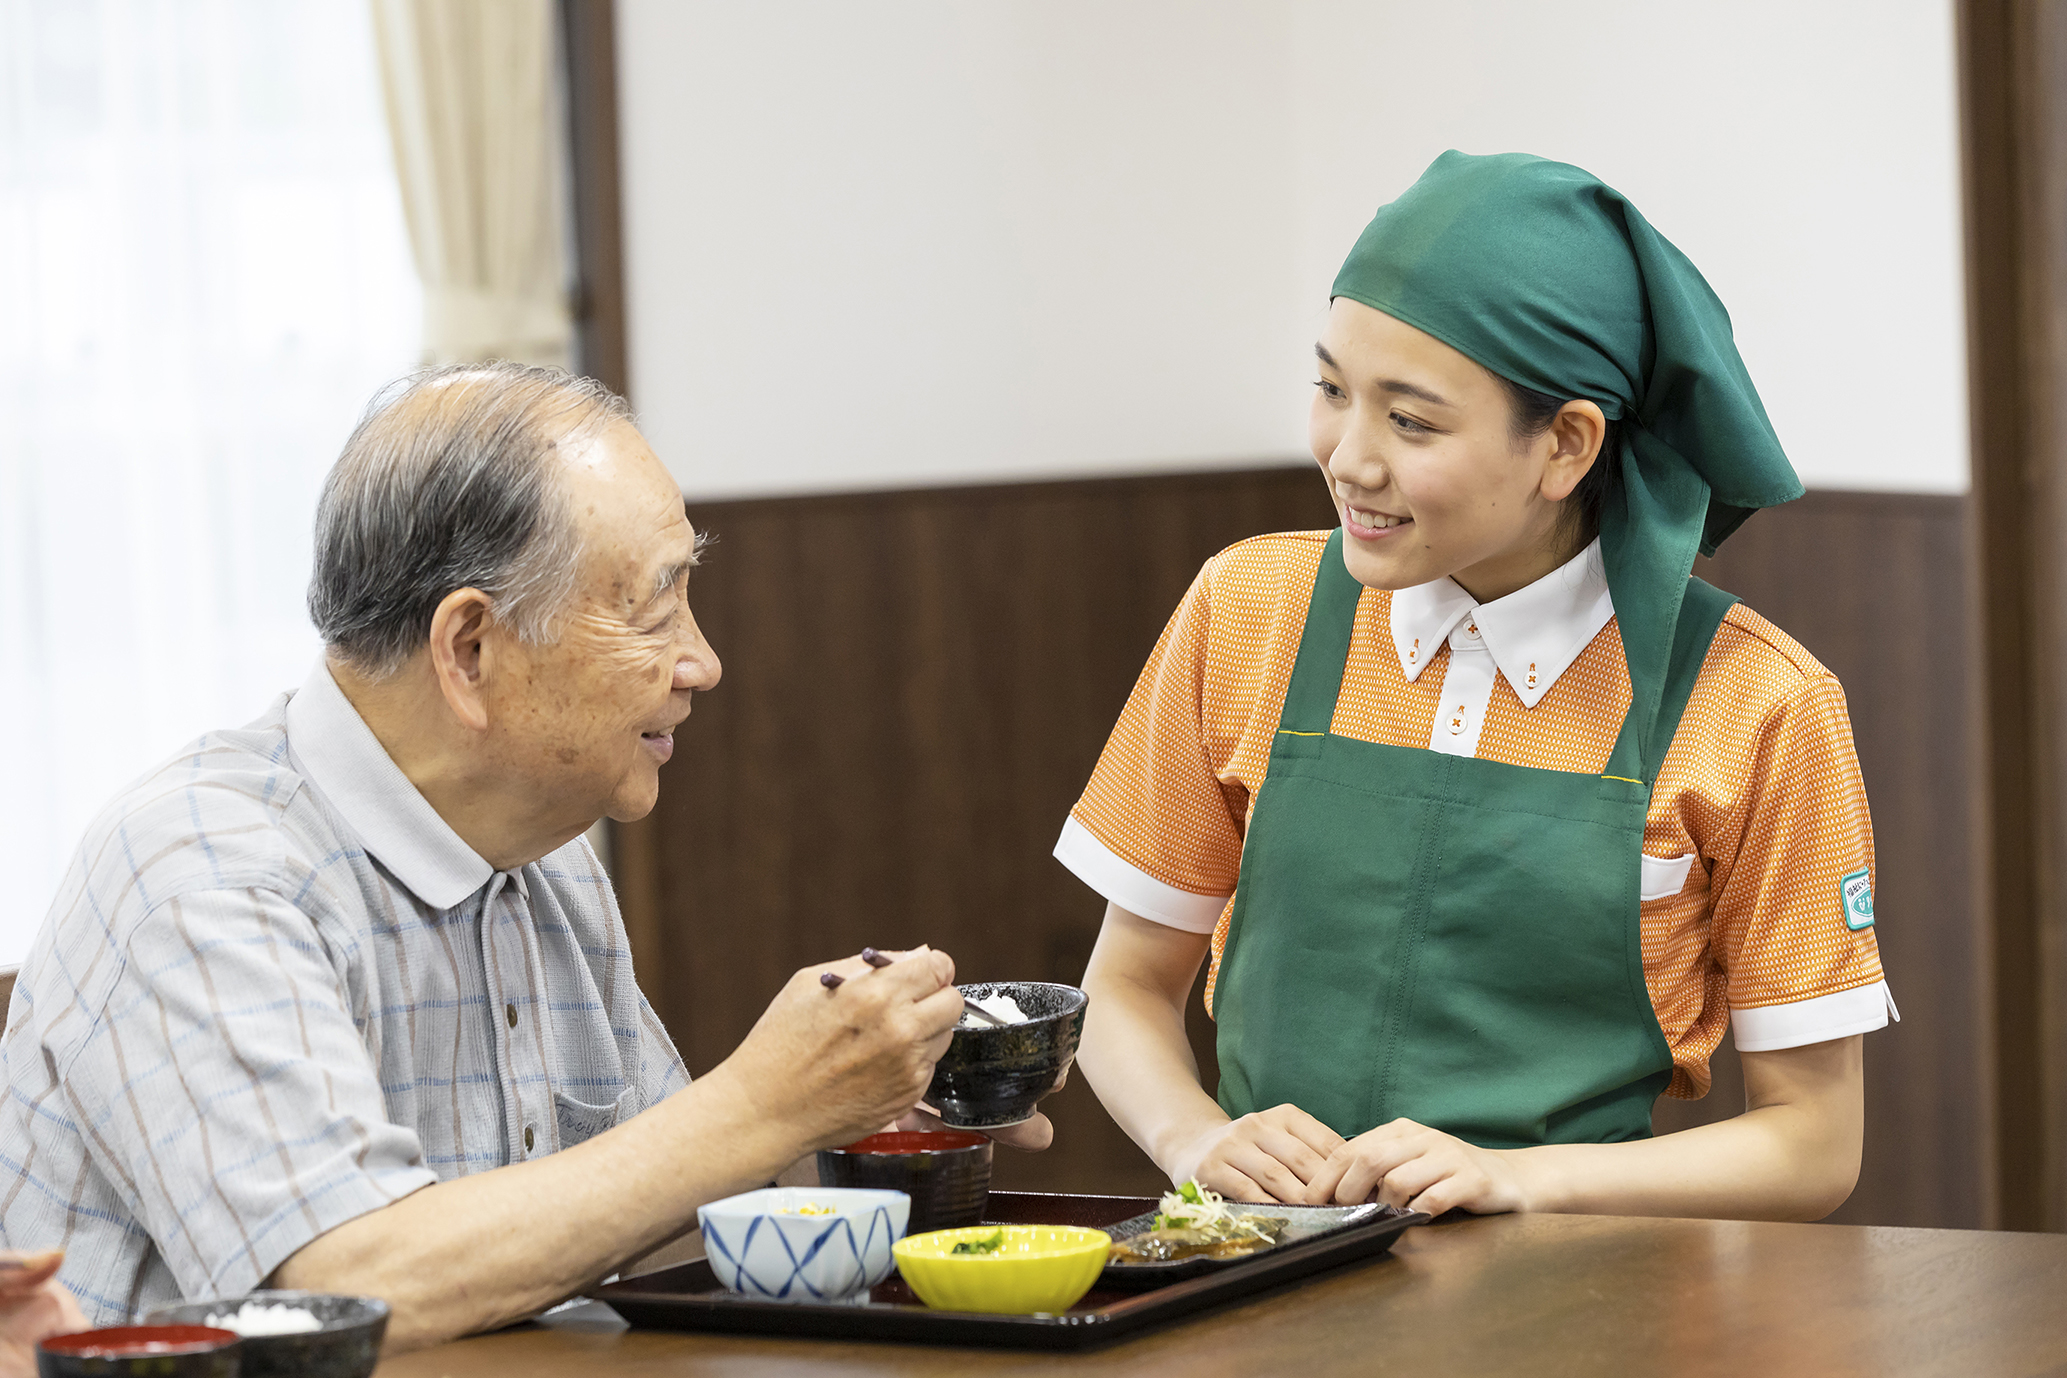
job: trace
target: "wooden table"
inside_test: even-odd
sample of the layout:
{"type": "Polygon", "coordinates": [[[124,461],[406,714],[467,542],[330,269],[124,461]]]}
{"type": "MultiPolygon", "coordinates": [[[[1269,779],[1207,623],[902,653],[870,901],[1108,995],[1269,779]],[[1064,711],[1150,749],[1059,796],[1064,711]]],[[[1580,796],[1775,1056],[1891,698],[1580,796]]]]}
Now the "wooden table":
{"type": "Polygon", "coordinates": [[[562,1313],[549,1321],[388,1360],[379,1378],[523,1378],[527,1375],[877,1375],[1180,1375],[1184,1378],[1259,1378],[1337,1374],[1620,1375],[1985,1375],[2067,1373],[2067,1236],[1831,1226],[1564,1216],[1506,1216],[1441,1223],[1410,1231],[1390,1257],[1340,1270],[1106,1349],[1077,1355],[632,1332],[600,1305],[562,1313]]]}

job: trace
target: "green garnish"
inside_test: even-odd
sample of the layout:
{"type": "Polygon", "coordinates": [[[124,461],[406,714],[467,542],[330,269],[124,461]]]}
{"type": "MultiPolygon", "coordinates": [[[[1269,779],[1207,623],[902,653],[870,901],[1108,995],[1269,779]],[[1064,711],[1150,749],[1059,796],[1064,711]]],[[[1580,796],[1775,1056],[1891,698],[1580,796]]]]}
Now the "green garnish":
{"type": "MultiPolygon", "coordinates": [[[[1173,1193],[1166,1193],[1163,1202],[1166,1211],[1173,1205],[1180,1203],[1207,1208],[1208,1204],[1195,1178],[1184,1183],[1173,1193]]],[[[1151,1227],[1158,1230],[1179,1226],[1183,1223],[1164,1213],[1158,1213],[1151,1227]]],[[[1216,1207],[1221,1199],[1215,1194],[1212,1205],[1216,1207]]]]}
{"type": "Polygon", "coordinates": [[[1005,1240],[1004,1230],[1000,1227],[989,1236],[957,1241],[950,1252],[954,1255],[974,1255],[994,1253],[1001,1248],[1005,1240]]]}

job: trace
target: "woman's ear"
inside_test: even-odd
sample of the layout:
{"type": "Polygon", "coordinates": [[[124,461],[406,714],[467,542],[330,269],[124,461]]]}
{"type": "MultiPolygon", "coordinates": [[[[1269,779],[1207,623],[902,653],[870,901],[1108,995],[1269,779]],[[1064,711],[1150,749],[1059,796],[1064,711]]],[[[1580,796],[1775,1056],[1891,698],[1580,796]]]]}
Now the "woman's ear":
{"type": "Polygon", "coordinates": [[[485,692],[490,654],[485,646],[494,623],[491,601],[484,592],[468,586],[445,596],[434,612],[428,644],[431,664],[443,697],[461,724],[475,731],[485,731],[489,723],[485,692]]]}
{"type": "Polygon", "coordinates": [[[1600,450],[1607,428],[1606,418],[1600,407],[1590,400],[1578,399],[1564,403],[1543,436],[1551,447],[1539,489],[1545,499],[1557,503],[1568,497],[1600,457],[1600,450]]]}

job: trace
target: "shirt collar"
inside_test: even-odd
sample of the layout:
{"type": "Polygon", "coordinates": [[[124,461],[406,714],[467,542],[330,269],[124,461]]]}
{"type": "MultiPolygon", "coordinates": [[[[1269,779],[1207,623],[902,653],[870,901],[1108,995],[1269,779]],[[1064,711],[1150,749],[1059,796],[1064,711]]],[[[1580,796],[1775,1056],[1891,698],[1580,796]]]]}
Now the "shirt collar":
{"type": "Polygon", "coordinates": [[[451,909],[494,877],[495,869],[463,841],[404,775],[336,683],[321,658],[303,686],[290,698],[287,708],[288,747],[299,770],[355,833],[362,845],[417,897],[437,909],[451,909]]]}
{"type": "Polygon", "coordinates": [[[1439,647],[1461,627],[1476,629],[1501,673],[1526,708],[1533,708],[1614,615],[1597,539],[1572,560],[1520,590],[1482,605],[1449,577],[1399,590],[1391,597],[1391,628],[1403,673],[1409,682],[1416,681],[1439,647]]]}

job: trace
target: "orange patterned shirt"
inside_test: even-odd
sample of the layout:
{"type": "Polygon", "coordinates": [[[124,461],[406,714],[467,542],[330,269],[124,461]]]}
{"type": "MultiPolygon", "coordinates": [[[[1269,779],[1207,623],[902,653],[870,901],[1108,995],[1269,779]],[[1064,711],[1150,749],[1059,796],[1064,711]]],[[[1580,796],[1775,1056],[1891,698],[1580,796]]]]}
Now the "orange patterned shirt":
{"type": "MultiPolygon", "coordinates": [[[[1756,1052],[1823,1041],[1884,1026],[1891,1011],[1871,922],[1872,832],[1842,691],[1833,676],[1793,640],[1740,603],[1719,627],[1653,791],[1646,829],[1641,942],[1648,993],[1677,1067],[1668,1093],[1692,1099],[1707,1092],[1709,1058],[1734,1019],[1738,1049],[1756,1052]]],[[[1160,638],[1065,830],[1056,855],[1114,903],[1160,922],[1213,934],[1205,999],[1210,1010],[1247,828],[1298,650],[1313,582],[1328,531],[1256,536],[1209,560],[1160,638]]],[[[1515,667],[1533,707],[1499,674],[1484,691],[1475,755],[1520,766],[1598,774],[1605,768],[1631,697],[1620,633],[1603,592],[1592,621],[1574,620],[1574,656],[1564,668],[1515,667]]],[[[1445,699],[1450,643],[1424,652],[1394,626],[1392,593],[1363,591],[1331,731],[1361,741],[1428,749],[1445,699]]],[[[1457,614],[1474,638],[1499,602],[1481,619],[1457,614]]]]}

